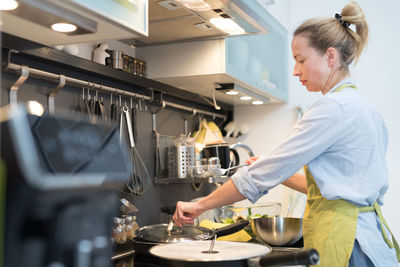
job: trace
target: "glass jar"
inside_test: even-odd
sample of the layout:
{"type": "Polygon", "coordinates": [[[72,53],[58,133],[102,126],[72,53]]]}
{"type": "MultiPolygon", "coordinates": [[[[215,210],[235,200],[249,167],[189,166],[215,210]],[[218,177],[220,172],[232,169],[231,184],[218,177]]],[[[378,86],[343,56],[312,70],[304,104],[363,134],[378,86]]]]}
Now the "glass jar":
{"type": "Polygon", "coordinates": [[[119,244],[122,244],[126,242],[127,238],[127,234],[125,224],[125,219],[117,217],[114,217],[114,223],[112,231],[112,236],[115,242],[119,244]]]}
{"type": "Polygon", "coordinates": [[[132,239],[137,236],[136,235],[135,232],[139,227],[136,221],[136,217],[134,216],[125,216],[125,230],[127,234],[127,238],[132,239]]]}

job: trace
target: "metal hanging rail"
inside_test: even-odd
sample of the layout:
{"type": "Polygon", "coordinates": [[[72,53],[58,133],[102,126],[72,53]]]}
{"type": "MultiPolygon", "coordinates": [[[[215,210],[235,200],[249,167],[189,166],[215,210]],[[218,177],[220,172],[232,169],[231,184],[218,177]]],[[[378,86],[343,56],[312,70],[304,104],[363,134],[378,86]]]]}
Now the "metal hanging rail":
{"type": "MultiPolygon", "coordinates": [[[[61,74],[57,74],[29,67],[16,64],[9,62],[5,68],[23,73],[24,70],[28,69],[29,75],[32,75],[47,78],[53,79],[57,81],[63,80],[63,86],[67,85],[66,84],[78,86],[83,86],[90,87],[91,90],[97,90],[114,94],[118,94],[124,96],[142,99],[151,101],[153,99],[151,97],[144,95],[138,94],[124,90],[95,83],[74,78],[66,76],[61,74]]],[[[201,114],[219,118],[226,119],[226,115],[219,114],[203,110],[193,108],[171,102],[166,101],[162,101],[163,105],[190,112],[196,112],[197,114],[201,114]]],[[[54,104],[54,98],[56,94],[60,88],[51,93],[52,101],[54,104]]],[[[16,101],[16,95],[15,98],[16,101]]]]}

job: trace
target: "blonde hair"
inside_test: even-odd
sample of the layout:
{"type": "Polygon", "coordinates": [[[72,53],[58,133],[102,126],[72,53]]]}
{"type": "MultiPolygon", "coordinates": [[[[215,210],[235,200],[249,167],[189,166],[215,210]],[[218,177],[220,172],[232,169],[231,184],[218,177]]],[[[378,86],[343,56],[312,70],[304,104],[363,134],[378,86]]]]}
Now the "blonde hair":
{"type": "Polygon", "coordinates": [[[331,18],[314,18],[306,21],[295,30],[294,35],[304,34],[309,40],[309,45],[315,48],[322,54],[330,47],[334,48],[339,52],[341,60],[341,67],[347,71],[348,71],[348,66],[354,61],[357,63],[362,52],[367,43],[368,35],[368,26],[363,12],[357,2],[351,1],[342,9],[341,14],[331,18]],[[349,28],[349,24],[353,24],[355,26],[356,32],[349,28]]]}

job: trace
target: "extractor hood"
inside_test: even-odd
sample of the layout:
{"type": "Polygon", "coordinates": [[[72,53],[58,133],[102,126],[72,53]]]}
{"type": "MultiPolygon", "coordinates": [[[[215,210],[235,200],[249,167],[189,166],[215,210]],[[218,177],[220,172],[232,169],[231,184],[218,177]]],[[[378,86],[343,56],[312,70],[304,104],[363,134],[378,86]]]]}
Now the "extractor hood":
{"type": "Polygon", "coordinates": [[[109,40],[120,40],[130,45],[141,46],[189,41],[204,39],[222,38],[231,35],[217,27],[209,20],[230,20],[243,29],[239,34],[252,34],[267,33],[269,27],[265,19],[257,14],[256,9],[265,9],[264,2],[274,0],[105,0],[101,1],[91,0],[18,0],[20,4],[16,11],[2,11],[2,31],[26,39],[50,46],[57,45],[90,42],[99,42],[109,40]],[[79,30],[73,34],[65,34],[52,31],[48,26],[53,19],[61,19],[76,22],[79,30]],[[197,1],[204,2],[209,8],[205,10],[198,10],[181,1],[197,1]],[[134,29],[127,27],[125,23],[132,18],[141,24],[134,29]],[[131,5],[131,10],[126,9],[131,5]]]}
{"type": "MultiPolygon", "coordinates": [[[[129,39],[122,41],[137,46],[142,46],[198,40],[201,39],[222,38],[231,35],[218,28],[209,21],[213,19],[229,19],[236,23],[244,31],[239,34],[259,34],[268,32],[268,26],[264,18],[258,16],[249,5],[249,0],[197,0],[203,2],[210,7],[206,10],[197,10],[184,5],[182,0],[149,0],[149,36],[129,39]]],[[[256,3],[261,8],[266,8],[257,0],[251,0],[253,7],[256,3]]]]}

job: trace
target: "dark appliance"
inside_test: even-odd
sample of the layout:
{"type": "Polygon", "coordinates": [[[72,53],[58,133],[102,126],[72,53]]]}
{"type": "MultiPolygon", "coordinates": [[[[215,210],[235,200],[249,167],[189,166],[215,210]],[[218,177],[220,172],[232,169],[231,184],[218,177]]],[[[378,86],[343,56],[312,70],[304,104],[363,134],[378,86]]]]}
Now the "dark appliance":
{"type": "Polygon", "coordinates": [[[7,108],[0,109],[1,132],[1,157],[4,162],[6,176],[0,177],[5,184],[5,212],[0,217],[5,218],[4,228],[0,223],[0,237],[4,234],[5,262],[6,267],[72,266],[77,267],[107,267],[111,265],[111,231],[112,217],[117,213],[119,189],[131,174],[127,145],[120,145],[119,134],[115,127],[105,124],[96,124],[83,120],[60,115],[54,116],[45,115],[41,117],[30,115],[21,107],[7,108]]]}

